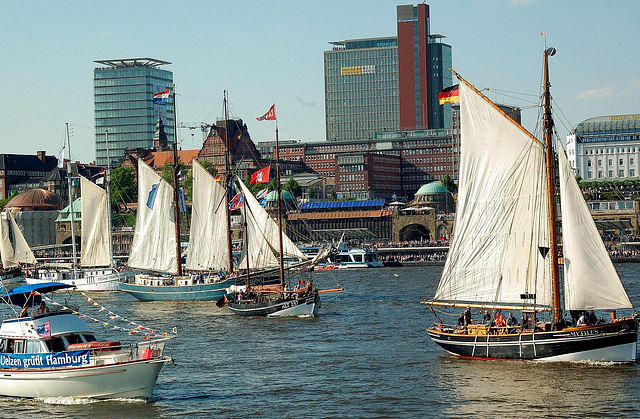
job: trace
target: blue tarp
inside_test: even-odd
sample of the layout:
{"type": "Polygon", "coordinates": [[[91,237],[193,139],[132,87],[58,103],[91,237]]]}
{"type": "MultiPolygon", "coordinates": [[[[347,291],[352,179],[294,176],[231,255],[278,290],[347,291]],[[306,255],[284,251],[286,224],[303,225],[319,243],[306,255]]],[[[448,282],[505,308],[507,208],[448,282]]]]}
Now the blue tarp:
{"type": "Polygon", "coordinates": [[[32,295],[32,292],[43,293],[47,293],[61,289],[69,288],[73,288],[74,286],[56,282],[49,282],[45,283],[33,284],[19,286],[4,294],[2,298],[9,301],[13,305],[23,306],[29,298],[32,298],[34,304],[38,304],[40,301],[34,301],[40,297],[36,295],[32,295]]]}
{"type": "Polygon", "coordinates": [[[350,209],[357,208],[380,207],[384,206],[385,200],[383,199],[375,199],[373,200],[347,201],[332,201],[328,202],[308,203],[303,203],[301,206],[301,210],[329,209],[350,209]]]}

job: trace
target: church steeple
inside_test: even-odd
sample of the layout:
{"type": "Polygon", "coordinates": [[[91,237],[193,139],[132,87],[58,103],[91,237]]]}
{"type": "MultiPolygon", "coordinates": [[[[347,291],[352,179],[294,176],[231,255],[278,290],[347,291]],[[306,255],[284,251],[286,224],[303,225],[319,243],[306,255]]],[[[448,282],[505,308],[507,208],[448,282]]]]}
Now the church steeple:
{"type": "Polygon", "coordinates": [[[168,141],[167,136],[164,129],[164,124],[162,120],[160,115],[159,115],[154,136],[153,144],[153,148],[157,151],[164,151],[168,150],[168,141]]]}

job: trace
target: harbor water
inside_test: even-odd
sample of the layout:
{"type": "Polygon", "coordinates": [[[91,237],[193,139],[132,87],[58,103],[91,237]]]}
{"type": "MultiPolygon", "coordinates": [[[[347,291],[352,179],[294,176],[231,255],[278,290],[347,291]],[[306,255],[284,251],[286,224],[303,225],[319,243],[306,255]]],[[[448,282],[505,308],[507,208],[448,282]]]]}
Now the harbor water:
{"type": "MultiPolygon", "coordinates": [[[[177,326],[178,334],[173,354],[177,363],[162,370],[151,402],[119,400],[111,401],[90,401],[75,399],[55,399],[35,400],[0,398],[0,412],[11,417],[93,417],[108,418],[131,417],[149,418],[198,417],[385,417],[640,417],[640,370],[638,365],[614,365],[579,363],[547,363],[512,361],[476,361],[456,359],[431,342],[425,330],[434,319],[428,308],[419,302],[425,295],[432,296],[442,270],[439,266],[334,271],[317,273],[313,278],[320,288],[333,288],[337,280],[346,291],[339,294],[324,294],[320,316],[313,318],[242,318],[216,307],[214,303],[138,302],[125,293],[95,293],[90,297],[115,313],[166,332],[177,326]]],[[[634,304],[640,306],[640,264],[630,263],[616,266],[634,304]]],[[[127,340],[129,335],[91,323],[96,333],[105,338],[127,340]]],[[[83,314],[98,317],[99,312],[79,295],[75,300],[83,314]]]]}

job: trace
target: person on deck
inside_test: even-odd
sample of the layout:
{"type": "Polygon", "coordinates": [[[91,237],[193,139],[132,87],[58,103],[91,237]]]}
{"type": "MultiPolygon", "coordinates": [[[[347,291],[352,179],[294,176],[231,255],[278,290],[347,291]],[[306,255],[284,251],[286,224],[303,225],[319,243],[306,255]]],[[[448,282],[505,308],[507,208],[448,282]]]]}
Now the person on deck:
{"type": "Polygon", "coordinates": [[[472,317],[470,307],[467,307],[465,311],[463,312],[464,320],[464,326],[466,326],[470,325],[472,321],[472,317]]]}
{"type": "Polygon", "coordinates": [[[585,315],[585,313],[582,313],[582,314],[579,318],[576,324],[577,327],[587,326],[587,318],[585,315]]]}
{"type": "Polygon", "coordinates": [[[598,319],[593,310],[589,313],[588,320],[589,324],[594,325],[598,323],[598,319]]]}
{"type": "Polygon", "coordinates": [[[517,326],[518,324],[518,320],[512,315],[514,314],[510,312],[508,317],[507,320],[507,326],[517,326]]]}

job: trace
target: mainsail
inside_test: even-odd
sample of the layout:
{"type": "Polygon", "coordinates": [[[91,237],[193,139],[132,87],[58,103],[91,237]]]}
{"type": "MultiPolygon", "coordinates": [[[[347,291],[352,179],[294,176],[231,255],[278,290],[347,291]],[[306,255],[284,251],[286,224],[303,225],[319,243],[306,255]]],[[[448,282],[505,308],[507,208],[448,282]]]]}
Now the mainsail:
{"type": "Polygon", "coordinates": [[[194,158],[193,163],[193,189],[191,231],[186,265],[187,269],[196,270],[220,270],[229,266],[228,244],[229,240],[229,234],[226,221],[227,213],[224,200],[225,190],[203,166],[194,158]]]}
{"type": "Polygon", "coordinates": [[[80,175],[81,203],[81,227],[82,231],[81,244],[81,266],[107,266],[111,265],[110,244],[109,218],[107,196],[106,191],[80,175]]]}
{"type": "Polygon", "coordinates": [[[632,305],[619,278],[587,206],[561,144],[557,143],[558,152],[564,259],[564,297],[566,310],[586,310],[632,308],[632,305]]]}
{"type": "MultiPolygon", "coordinates": [[[[259,203],[240,179],[237,180],[240,185],[244,196],[245,205],[244,209],[247,221],[247,230],[249,246],[241,263],[240,268],[246,268],[246,257],[249,256],[249,269],[255,269],[278,266],[278,261],[276,254],[279,248],[279,231],[277,223],[273,220],[259,203]]],[[[308,259],[293,242],[282,232],[284,258],[290,257],[302,260],[308,259]]]]}
{"type": "Polygon", "coordinates": [[[136,226],[128,263],[131,268],[161,272],[178,273],[178,257],[176,253],[175,220],[173,207],[174,203],[174,194],[172,186],[161,178],[153,169],[140,159],[138,159],[138,204],[136,222],[136,226]]]}
{"type": "Polygon", "coordinates": [[[0,258],[5,269],[15,267],[20,263],[35,264],[37,261],[13,216],[12,212],[6,212],[6,221],[0,218],[0,258]]]}
{"type": "Polygon", "coordinates": [[[551,305],[550,258],[544,256],[539,247],[549,247],[548,199],[546,191],[545,148],[538,140],[505,115],[493,104],[470,86],[460,82],[461,124],[461,155],[459,175],[459,189],[454,233],[448,256],[434,300],[460,302],[468,302],[551,305]]]}

